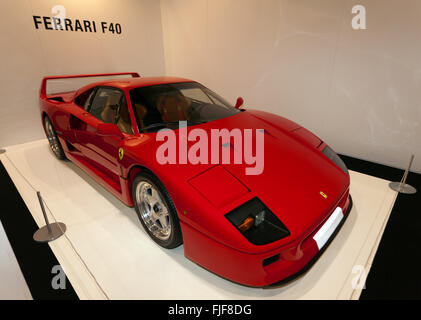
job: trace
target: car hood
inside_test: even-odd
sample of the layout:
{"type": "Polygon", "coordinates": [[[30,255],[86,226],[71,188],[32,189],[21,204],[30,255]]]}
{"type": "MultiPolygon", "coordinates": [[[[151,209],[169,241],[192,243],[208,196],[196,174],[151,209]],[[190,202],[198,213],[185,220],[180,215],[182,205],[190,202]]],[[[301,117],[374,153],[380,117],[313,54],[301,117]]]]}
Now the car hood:
{"type": "MultiPolygon", "coordinates": [[[[211,193],[209,189],[202,194],[215,204],[222,198],[234,198],[243,194],[245,189],[249,190],[250,195],[258,197],[290,230],[292,239],[308,232],[324,219],[327,213],[349,187],[349,176],[328,159],[317,147],[320,143],[315,142],[315,135],[308,139],[303,139],[301,135],[296,132],[300,126],[283,118],[256,111],[248,111],[229,118],[218,120],[218,127],[231,130],[235,128],[244,129],[264,130],[264,165],[262,173],[257,175],[250,175],[246,174],[246,168],[255,165],[241,164],[233,164],[233,158],[230,164],[219,165],[231,173],[232,178],[213,169],[215,174],[209,173],[210,180],[221,176],[225,181],[217,181],[219,188],[211,193]],[[235,180],[241,181],[245,188],[236,184],[235,180]],[[322,197],[321,192],[328,197],[322,197]]],[[[232,153],[238,152],[234,145],[230,145],[232,153]]],[[[203,185],[208,185],[205,180],[203,185]]]]}

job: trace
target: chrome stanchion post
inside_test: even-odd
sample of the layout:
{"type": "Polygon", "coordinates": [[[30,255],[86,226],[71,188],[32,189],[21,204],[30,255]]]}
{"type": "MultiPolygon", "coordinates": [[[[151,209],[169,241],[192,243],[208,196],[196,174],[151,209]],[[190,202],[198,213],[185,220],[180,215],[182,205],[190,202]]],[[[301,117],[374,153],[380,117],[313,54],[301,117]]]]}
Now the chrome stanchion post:
{"type": "Polygon", "coordinates": [[[64,234],[66,230],[66,224],[59,222],[57,222],[50,224],[46,213],[44,205],[43,200],[39,191],[37,191],[37,194],[46,225],[37,230],[33,235],[33,239],[38,242],[49,242],[54,240],[58,238],[64,234]]]}
{"type": "Polygon", "coordinates": [[[412,164],[414,159],[414,155],[412,155],[408,166],[400,182],[390,182],[389,185],[390,188],[395,191],[406,194],[413,194],[417,192],[416,188],[408,184],[406,184],[406,180],[408,176],[410,168],[412,164]]]}
{"type": "Polygon", "coordinates": [[[44,205],[43,200],[39,191],[37,191],[37,195],[42,211],[48,232],[51,233],[52,231],[49,222],[48,217],[47,217],[44,205]]]}

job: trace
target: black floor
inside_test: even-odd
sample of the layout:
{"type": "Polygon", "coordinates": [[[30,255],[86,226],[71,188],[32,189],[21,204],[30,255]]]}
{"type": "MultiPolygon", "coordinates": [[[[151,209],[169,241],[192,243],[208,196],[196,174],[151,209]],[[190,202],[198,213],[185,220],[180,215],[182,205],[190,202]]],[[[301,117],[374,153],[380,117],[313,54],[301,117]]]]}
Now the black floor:
{"type": "MultiPolygon", "coordinates": [[[[408,182],[420,191],[415,195],[399,195],[392,211],[366,283],[366,288],[361,295],[361,299],[421,299],[421,202],[421,175],[412,173],[408,176],[408,182]]],[[[48,244],[38,244],[33,241],[32,236],[37,229],[37,225],[0,161],[0,184],[2,209],[0,211],[0,218],[29,288],[34,299],[79,299],[68,280],[65,290],[54,290],[51,285],[51,281],[54,275],[52,269],[58,262],[48,244]]],[[[399,182],[403,174],[402,170],[380,165],[346,156],[342,156],[349,169],[386,179],[399,182]]]]}

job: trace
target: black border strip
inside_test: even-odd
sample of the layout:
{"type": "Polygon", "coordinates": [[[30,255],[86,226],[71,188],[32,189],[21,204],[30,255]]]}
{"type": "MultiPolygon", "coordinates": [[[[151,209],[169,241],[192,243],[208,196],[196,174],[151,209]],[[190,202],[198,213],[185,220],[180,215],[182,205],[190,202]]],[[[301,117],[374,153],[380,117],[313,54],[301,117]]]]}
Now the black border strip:
{"type": "Polygon", "coordinates": [[[341,159],[344,161],[348,168],[348,169],[369,175],[387,180],[394,181],[400,181],[403,175],[404,170],[385,165],[380,164],[360,159],[340,154],[341,159]]]}
{"type": "Polygon", "coordinates": [[[66,300],[78,300],[78,297],[69,280],[66,278],[66,289],[53,289],[51,283],[52,279],[56,274],[52,274],[52,268],[59,263],[48,244],[40,244],[35,242],[32,237],[38,227],[31,214],[3,165],[0,160],[0,187],[3,207],[0,211],[0,218],[25,280],[32,296],[36,300],[49,300],[53,299],[66,300]]]}

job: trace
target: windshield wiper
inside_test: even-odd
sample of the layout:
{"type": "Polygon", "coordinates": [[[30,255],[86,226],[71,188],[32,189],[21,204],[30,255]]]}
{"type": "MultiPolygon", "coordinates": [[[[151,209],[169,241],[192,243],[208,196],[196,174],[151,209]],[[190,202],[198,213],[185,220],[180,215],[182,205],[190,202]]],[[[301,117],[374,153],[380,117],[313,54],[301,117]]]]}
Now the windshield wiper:
{"type": "Polygon", "coordinates": [[[190,124],[201,124],[209,122],[210,121],[200,120],[188,120],[187,122],[190,124]]]}
{"type": "MultiPolygon", "coordinates": [[[[155,128],[164,127],[168,126],[169,125],[180,124],[178,123],[182,121],[173,121],[169,122],[165,122],[155,123],[147,126],[141,129],[140,130],[140,131],[144,131],[155,128]]],[[[190,124],[201,124],[206,123],[209,121],[199,120],[187,120],[187,123],[190,124]]]]}
{"type": "Polygon", "coordinates": [[[165,127],[170,124],[170,125],[174,124],[178,124],[180,122],[176,121],[171,121],[173,122],[168,122],[156,123],[149,125],[139,130],[142,131],[143,131],[155,128],[161,127],[165,127]]]}

